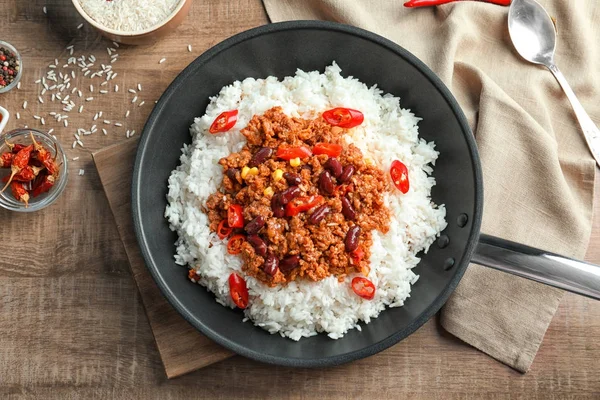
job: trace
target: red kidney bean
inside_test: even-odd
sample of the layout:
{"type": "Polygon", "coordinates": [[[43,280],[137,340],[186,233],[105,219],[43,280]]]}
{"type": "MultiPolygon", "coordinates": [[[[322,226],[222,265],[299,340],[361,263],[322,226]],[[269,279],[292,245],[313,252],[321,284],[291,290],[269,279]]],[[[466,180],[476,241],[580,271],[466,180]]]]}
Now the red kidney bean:
{"type": "Polygon", "coordinates": [[[285,207],[282,203],[281,199],[281,195],[282,194],[278,193],[272,196],[271,205],[272,211],[274,216],[278,218],[283,218],[285,215],[285,207]]]}
{"type": "Polygon", "coordinates": [[[320,190],[326,194],[330,195],[333,194],[333,193],[335,189],[335,185],[333,179],[331,175],[328,171],[324,171],[319,175],[319,179],[318,182],[320,190]]]}
{"type": "Polygon", "coordinates": [[[269,275],[274,276],[279,268],[279,261],[272,253],[268,253],[266,256],[265,261],[263,265],[263,271],[269,275]]]}
{"type": "Polygon", "coordinates": [[[295,268],[299,265],[300,257],[297,255],[289,255],[282,259],[279,265],[280,270],[285,273],[289,272],[295,268]]]}
{"type": "Polygon", "coordinates": [[[284,178],[288,184],[288,185],[292,186],[296,186],[301,184],[302,183],[302,179],[299,175],[288,172],[287,172],[283,174],[284,178]]]}
{"type": "Polygon", "coordinates": [[[261,164],[266,160],[271,157],[274,151],[272,148],[267,147],[263,147],[255,153],[248,164],[248,167],[253,168],[251,167],[256,167],[261,164]]]}
{"type": "Polygon", "coordinates": [[[337,159],[332,157],[328,159],[326,163],[323,165],[325,169],[329,170],[334,177],[337,178],[342,174],[342,170],[343,168],[341,164],[337,159]]]}
{"type": "Polygon", "coordinates": [[[253,235],[257,233],[265,224],[265,222],[266,222],[264,217],[260,215],[256,217],[245,226],[245,228],[244,228],[249,235],[253,235]]]}
{"type": "Polygon", "coordinates": [[[346,219],[350,220],[352,221],[356,219],[356,213],[352,205],[350,200],[346,197],[342,197],[341,199],[342,207],[342,213],[346,219]]]}
{"type": "Polygon", "coordinates": [[[355,171],[355,167],[352,164],[345,166],[342,173],[339,177],[338,179],[340,183],[345,183],[350,180],[355,171]]]}
{"type": "Polygon", "coordinates": [[[347,252],[351,252],[357,249],[358,247],[358,243],[360,232],[360,227],[357,225],[353,225],[355,226],[350,227],[346,235],[345,242],[345,251],[347,252]]]}
{"type": "Polygon", "coordinates": [[[226,176],[233,182],[239,182],[237,178],[239,170],[238,168],[228,168],[226,172],[226,176]]]}
{"type": "Polygon", "coordinates": [[[266,255],[267,251],[267,246],[264,240],[257,235],[248,235],[246,239],[254,248],[257,255],[263,257],[266,255]]]}
{"type": "Polygon", "coordinates": [[[330,211],[330,207],[328,205],[324,204],[315,209],[315,210],[311,215],[308,220],[309,224],[315,224],[315,225],[320,223],[330,211]]]}
{"type": "Polygon", "coordinates": [[[286,189],[280,193],[280,201],[282,205],[285,205],[300,194],[300,188],[297,186],[291,186],[286,189]]]}

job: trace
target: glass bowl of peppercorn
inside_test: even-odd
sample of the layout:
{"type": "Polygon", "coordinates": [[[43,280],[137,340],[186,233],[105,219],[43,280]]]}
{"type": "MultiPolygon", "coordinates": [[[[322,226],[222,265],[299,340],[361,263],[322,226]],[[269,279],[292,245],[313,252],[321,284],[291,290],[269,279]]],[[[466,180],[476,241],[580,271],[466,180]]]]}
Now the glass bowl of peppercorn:
{"type": "Polygon", "coordinates": [[[0,190],[0,206],[9,210],[21,212],[31,212],[40,210],[54,203],[65,189],[68,177],[67,158],[58,140],[50,134],[34,129],[17,129],[0,135],[0,190]]]}
{"type": "Polygon", "coordinates": [[[4,93],[9,91],[17,85],[22,75],[22,60],[19,53],[10,43],[0,40],[0,93],[4,93]]]}

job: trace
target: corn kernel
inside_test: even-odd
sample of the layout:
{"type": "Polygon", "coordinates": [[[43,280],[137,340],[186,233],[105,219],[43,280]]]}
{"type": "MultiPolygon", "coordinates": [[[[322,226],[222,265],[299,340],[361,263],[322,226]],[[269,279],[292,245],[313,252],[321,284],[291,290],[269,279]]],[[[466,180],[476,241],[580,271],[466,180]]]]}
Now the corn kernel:
{"type": "Polygon", "coordinates": [[[296,167],[300,165],[301,163],[301,161],[299,157],[295,158],[290,160],[290,164],[292,167],[296,167]]]}
{"type": "Polygon", "coordinates": [[[284,171],[280,169],[276,169],[273,173],[273,179],[274,181],[278,181],[282,179],[284,171]]]}
{"type": "Polygon", "coordinates": [[[373,160],[369,158],[365,158],[364,161],[366,165],[371,165],[373,164],[373,160]]]}
{"type": "Polygon", "coordinates": [[[269,187],[266,188],[263,193],[265,196],[269,197],[273,196],[274,192],[273,188],[269,186],[269,187]]]}
{"type": "Polygon", "coordinates": [[[249,172],[248,170],[248,175],[253,176],[254,176],[258,175],[259,171],[257,167],[252,167],[254,168],[250,168],[249,172]]]}
{"type": "Polygon", "coordinates": [[[248,174],[250,170],[250,168],[246,166],[245,165],[242,169],[241,176],[242,179],[245,179],[248,174]]]}

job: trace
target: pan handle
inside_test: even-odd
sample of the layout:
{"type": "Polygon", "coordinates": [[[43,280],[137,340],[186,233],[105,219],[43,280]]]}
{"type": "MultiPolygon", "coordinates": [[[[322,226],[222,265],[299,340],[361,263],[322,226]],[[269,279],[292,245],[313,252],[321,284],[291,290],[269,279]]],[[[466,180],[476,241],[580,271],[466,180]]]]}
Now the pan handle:
{"type": "Polygon", "coordinates": [[[600,301],[600,266],[562,256],[492,236],[481,234],[475,253],[471,261],[474,263],[509,273],[595,299],[600,301]]]}

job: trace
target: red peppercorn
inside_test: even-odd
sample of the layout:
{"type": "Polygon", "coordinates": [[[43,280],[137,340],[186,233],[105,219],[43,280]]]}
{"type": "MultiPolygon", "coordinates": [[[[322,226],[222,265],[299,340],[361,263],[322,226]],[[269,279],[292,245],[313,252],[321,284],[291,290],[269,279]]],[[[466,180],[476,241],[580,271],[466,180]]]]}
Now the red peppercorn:
{"type": "Polygon", "coordinates": [[[8,74],[11,75],[15,74],[14,73],[14,72],[11,68],[9,71],[8,69],[8,74]]]}
{"type": "Polygon", "coordinates": [[[5,66],[1,68],[4,70],[5,71],[9,68],[5,66]]]}
{"type": "Polygon", "coordinates": [[[5,61],[6,60],[6,56],[2,55],[1,54],[0,59],[1,61],[5,61]]]}

